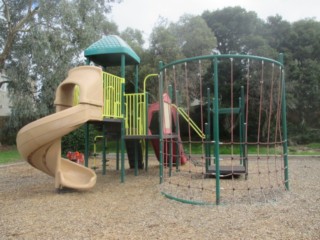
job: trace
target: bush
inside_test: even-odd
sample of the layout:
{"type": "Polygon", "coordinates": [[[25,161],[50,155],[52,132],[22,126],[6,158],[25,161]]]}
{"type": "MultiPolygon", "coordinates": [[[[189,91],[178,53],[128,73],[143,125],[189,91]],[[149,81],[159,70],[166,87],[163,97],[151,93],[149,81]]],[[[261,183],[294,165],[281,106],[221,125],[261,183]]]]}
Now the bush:
{"type": "MultiPolygon", "coordinates": [[[[83,126],[70,133],[62,138],[62,153],[63,155],[67,154],[68,151],[75,151],[84,152],[85,150],[85,127],[83,124],[83,126]]],[[[94,126],[90,125],[89,126],[89,146],[92,146],[94,140],[95,132],[94,126]]]]}
{"type": "Polygon", "coordinates": [[[288,131],[289,144],[292,145],[297,145],[295,144],[301,145],[305,145],[310,143],[319,142],[320,142],[320,129],[311,129],[307,128],[302,131],[288,131]]]}

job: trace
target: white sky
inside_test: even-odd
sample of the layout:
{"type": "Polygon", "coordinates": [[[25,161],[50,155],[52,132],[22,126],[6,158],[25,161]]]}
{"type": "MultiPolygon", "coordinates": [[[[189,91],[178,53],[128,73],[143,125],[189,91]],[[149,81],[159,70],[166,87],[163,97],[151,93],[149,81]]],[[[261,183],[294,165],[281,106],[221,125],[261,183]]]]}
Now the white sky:
{"type": "Polygon", "coordinates": [[[112,19],[118,26],[120,31],[122,31],[126,28],[129,27],[143,31],[145,40],[147,40],[160,15],[175,23],[185,13],[196,15],[201,15],[206,10],[212,11],[231,6],[240,6],[244,8],[248,11],[252,11],[256,12],[259,18],[265,19],[269,16],[273,16],[279,14],[285,20],[292,22],[306,18],[315,18],[318,22],[320,19],[320,0],[122,0],[122,3],[114,5],[112,12],[112,19]]]}

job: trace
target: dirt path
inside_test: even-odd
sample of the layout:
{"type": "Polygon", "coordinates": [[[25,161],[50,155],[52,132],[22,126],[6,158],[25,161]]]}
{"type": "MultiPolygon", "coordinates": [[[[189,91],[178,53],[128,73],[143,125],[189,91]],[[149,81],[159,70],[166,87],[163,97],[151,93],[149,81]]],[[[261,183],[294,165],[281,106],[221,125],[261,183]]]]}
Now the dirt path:
{"type": "Polygon", "coordinates": [[[314,158],[307,159],[290,159],[290,192],[286,193],[278,202],[262,204],[238,204],[215,207],[187,205],[167,199],[160,194],[157,161],[151,161],[149,172],[140,172],[139,176],[134,176],[133,171],[127,169],[125,185],[119,182],[119,173],[113,170],[108,170],[106,176],[102,176],[99,171],[97,184],[92,190],[84,192],[73,191],[60,194],[55,193],[53,178],[34,169],[26,163],[0,167],[0,200],[1,204],[0,215],[0,239],[219,239],[320,239],[320,159],[314,158]]]}

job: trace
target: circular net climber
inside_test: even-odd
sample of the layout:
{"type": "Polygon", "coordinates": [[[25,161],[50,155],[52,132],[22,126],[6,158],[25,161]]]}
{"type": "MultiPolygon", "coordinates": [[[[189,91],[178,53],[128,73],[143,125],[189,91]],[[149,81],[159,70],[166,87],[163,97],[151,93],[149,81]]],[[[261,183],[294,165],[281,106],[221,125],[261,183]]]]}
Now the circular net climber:
{"type": "Polygon", "coordinates": [[[186,203],[195,204],[205,204],[254,203],[275,201],[289,188],[288,175],[287,142],[284,73],[281,54],[279,61],[255,56],[243,55],[213,55],[191,58],[177,61],[161,66],[159,91],[160,101],[160,114],[163,118],[160,122],[160,173],[161,191],[166,197],[186,203]]]}

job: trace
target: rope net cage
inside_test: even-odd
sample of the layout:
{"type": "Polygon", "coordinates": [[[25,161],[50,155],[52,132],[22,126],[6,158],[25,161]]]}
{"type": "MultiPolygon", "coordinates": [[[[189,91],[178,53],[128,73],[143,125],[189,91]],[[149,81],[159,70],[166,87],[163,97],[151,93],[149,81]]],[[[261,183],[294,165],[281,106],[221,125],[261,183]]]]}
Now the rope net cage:
{"type": "Polygon", "coordinates": [[[160,172],[160,183],[161,192],[169,198],[186,203],[197,204],[205,204],[254,203],[275,201],[289,188],[286,131],[284,71],[282,62],[256,56],[244,55],[211,55],[179,60],[160,67],[160,78],[159,93],[162,111],[166,111],[167,105],[171,106],[171,132],[164,131],[165,123],[160,124],[163,134],[159,137],[162,150],[160,172]],[[170,97],[168,102],[163,98],[166,93],[170,97]]]}

